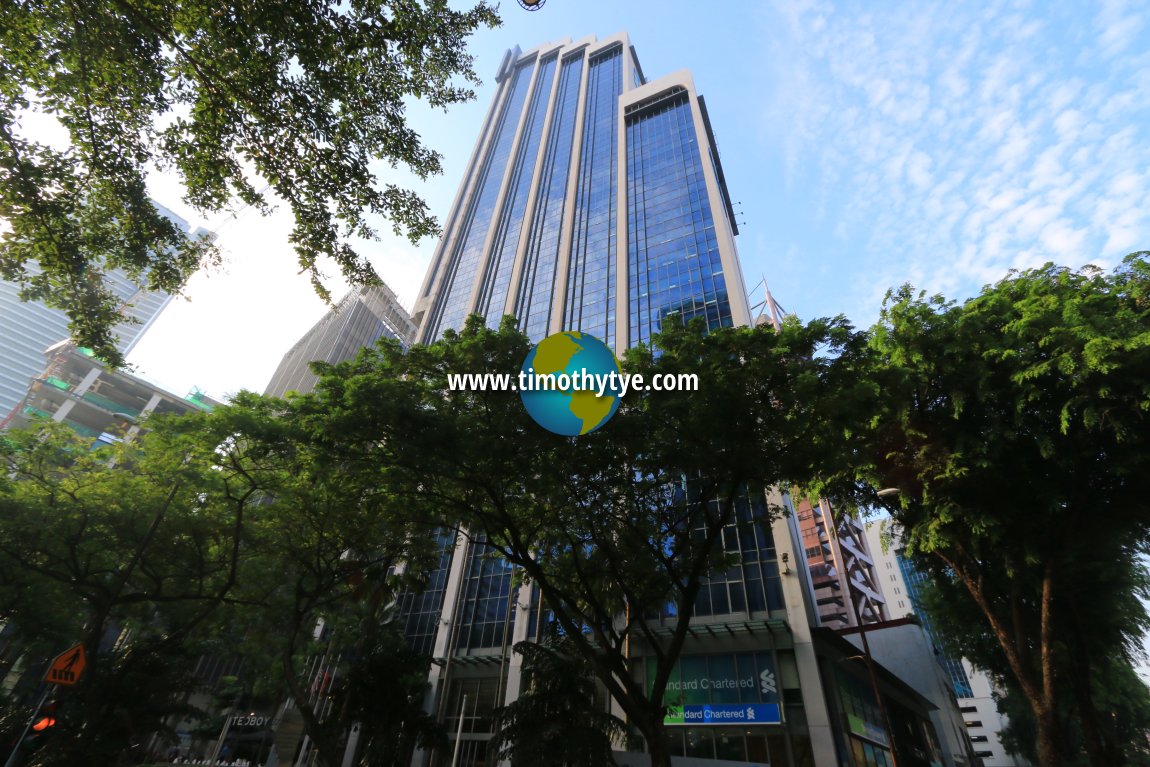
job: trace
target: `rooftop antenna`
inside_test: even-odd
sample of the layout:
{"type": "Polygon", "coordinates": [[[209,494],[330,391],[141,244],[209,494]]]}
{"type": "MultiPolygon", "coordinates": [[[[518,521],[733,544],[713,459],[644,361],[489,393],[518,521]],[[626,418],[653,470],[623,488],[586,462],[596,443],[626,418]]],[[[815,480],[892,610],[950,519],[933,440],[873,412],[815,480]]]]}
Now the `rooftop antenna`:
{"type": "Polygon", "coordinates": [[[786,310],[774,299],[771,293],[764,273],[758,284],[751,290],[752,295],[762,287],[764,299],[750,308],[752,312],[757,312],[754,317],[753,325],[757,326],[763,322],[769,321],[776,331],[781,328],[781,319],[787,315],[786,310]]]}

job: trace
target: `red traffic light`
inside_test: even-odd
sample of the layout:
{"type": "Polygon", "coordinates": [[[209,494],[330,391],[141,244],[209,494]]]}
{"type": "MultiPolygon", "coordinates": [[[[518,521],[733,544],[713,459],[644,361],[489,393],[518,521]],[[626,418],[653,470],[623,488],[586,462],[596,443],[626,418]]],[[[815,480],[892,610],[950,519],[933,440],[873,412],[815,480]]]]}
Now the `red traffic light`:
{"type": "Polygon", "coordinates": [[[53,716],[44,716],[32,725],[31,730],[38,733],[44,731],[56,725],[57,721],[53,716]]]}

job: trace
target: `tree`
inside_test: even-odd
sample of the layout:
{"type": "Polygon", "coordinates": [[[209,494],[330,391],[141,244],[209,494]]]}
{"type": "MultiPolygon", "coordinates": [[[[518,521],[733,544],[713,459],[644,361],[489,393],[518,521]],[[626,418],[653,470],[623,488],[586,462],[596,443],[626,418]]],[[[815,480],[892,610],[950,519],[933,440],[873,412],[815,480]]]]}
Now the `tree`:
{"type": "Polygon", "coordinates": [[[222,631],[242,637],[236,644],[260,675],[278,681],[294,701],[321,764],[340,764],[345,734],[358,717],[386,712],[388,718],[363,723],[365,741],[379,756],[388,750],[381,742],[403,722],[415,728],[389,745],[409,750],[417,740],[434,741],[434,729],[410,708],[415,689],[396,689],[391,708],[366,702],[363,681],[407,664],[406,685],[422,666],[425,687],[427,662],[401,649],[384,625],[397,589],[411,583],[412,575],[397,574],[395,566],[403,560],[406,574],[418,572],[432,545],[412,532],[410,520],[388,512],[389,490],[347,470],[328,452],[320,451],[307,423],[294,415],[288,402],[243,392],[228,406],[218,408],[208,417],[181,420],[178,426],[205,444],[221,445],[220,464],[232,468],[258,489],[259,500],[246,521],[243,560],[233,598],[234,606],[221,616],[222,631]],[[333,689],[331,680],[351,677],[356,682],[333,689]],[[308,666],[308,658],[325,657],[319,666],[308,666]]]}
{"type": "MultiPolygon", "coordinates": [[[[1064,651],[1063,636],[1077,649],[1130,647],[1140,623],[1113,619],[1093,626],[1085,617],[1091,599],[1113,606],[1117,600],[1101,597],[1117,590],[1109,564],[1146,552],[1150,520],[1146,505],[1150,490],[1150,429],[1145,428],[1150,394],[1150,253],[1133,254],[1109,274],[1091,266],[1075,271],[1051,265],[1010,275],[961,305],[915,293],[908,285],[890,294],[873,332],[872,354],[859,365],[858,377],[871,383],[874,397],[842,452],[842,477],[864,483],[851,490],[860,504],[886,504],[910,551],[931,556],[970,596],[1003,655],[1008,671],[1035,715],[1038,760],[1045,767],[1064,765],[1069,755],[1058,724],[1059,701],[1072,694],[1079,698],[1085,728],[1094,706],[1090,661],[1064,651]],[[897,498],[878,499],[870,488],[898,488],[897,498]]],[[[1112,764],[1100,748],[1091,748],[1092,765],[1112,764]]]]}
{"type": "Polygon", "coordinates": [[[289,403],[336,465],[368,477],[361,483],[387,488],[395,511],[432,528],[456,526],[514,565],[541,595],[571,647],[587,663],[645,739],[654,765],[665,767],[671,762],[664,734],[665,687],[686,641],[695,604],[709,577],[731,566],[723,545],[750,539],[779,512],[764,501],[764,488],[783,481],[808,480],[817,461],[812,433],[850,405],[850,385],[836,356],[861,342],[843,321],[790,322],[778,332],[768,327],[705,331],[698,323],[686,329],[670,321],[655,353],[648,349],[630,351],[625,365],[635,374],[698,374],[698,392],[637,392],[626,398],[609,426],[575,439],[560,438],[531,423],[514,391],[456,391],[448,382],[452,374],[481,372],[516,373],[531,345],[509,320],[492,332],[476,316],[460,335],[450,330],[440,342],[405,351],[388,342],[349,363],[316,367],[324,373],[314,392],[289,403]],[[640,646],[652,661],[652,677],[645,683],[632,674],[632,649],[640,646]],[[661,615],[670,635],[648,622],[661,615]]]}
{"type": "MultiPolygon", "coordinates": [[[[1099,564],[1110,589],[1096,591],[1077,600],[1079,611],[1073,615],[1061,615],[1056,633],[1060,660],[1072,666],[1071,693],[1061,695],[1054,712],[1068,756],[1067,764],[1084,767],[1089,762],[1146,767],[1150,762],[1150,688],[1137,676],[1132,648],[1113,645],[1114,634],[1141,635],[1150,621],[1143,603],[1149,594],[1150,576],[1140,558],[1126,551],[1099,564]],[[1089,627],[1088,631],[1075,630],[1074,621],[1089,627]]],[[[923,602],[932,624],[950,648],[959,647],[971,663],[986,671],[1004,693],[997,704],[1011,721],[1002,736],[1007,747],[1031,761],[1037,761],[1034,714],[1012,677],[1000,647],[966,589],[937,564],[937,558],[924,562],[929,578],[923,585],[923,602]]],[[[1007,578],[1004,572],[983,572],[984,579],[1007,578]]]]}
{"type": "Polygon", "coordinates": [[[0,620],[12,623],[27,641],[26,657],[31,665],[50,658],[78,640],[86,647],[89,665],[75,690],[61,693],[69,711],[60,717],[59,731],[37,759],[45,763],[74,763],[80,754],[88,765],[112,764],[132,739],[158,731],[167,715],[184,710],[181,697],[190,682],[199,633],[235,586],[244,516],[254,499],[252,485],[219,465],[213,448],[183,438],[159,424],[131,442],[97,450],[65,426],[48,422],[33,431],[7,433],[0,449],[0,620]]]}
{"type": "Polygon", "coordinates": [[[393,184],[378,184],[373,161],[405,167],[421,179],[441,171],[440,158],[405,121],[406,102],[415,97],[442,109],[474,97],[467,85],[479,83],[463,43],[475,29],[500,23],[494,9],[482,1],[466,11],[451,10],[446,0],[332,3],[327,0],[288,4],[267,0],[226,7],[206,2],[153,3],[136,0],[105,0],[80,4],[58,0],[29,0],[0,6],[0,218],[8,224],[0,237],[0,277],[20,283],[25,300],[43,300],[68,312],[75,339],[111,363],[122,364],[112,332],[120,302],[105,285],[104,274],[117,266],[154,289],[178,291],[197,266],[218,257],[210,241],[189,239],[153,205],[145,190],[148,171],[177,172],[185,187],[187,202],[204,214],[223,211],[236,200],[265,212],[271,209],[266,189],[289,205],[296,223],[291,239],[300,265],[324,298],[319,259],[331,258],[354,284],[377,280],[373,267],[352,249],[349,239],[374,237],[373,216],[390,221],[395,232],[417,241],[438,228],[418,194],[393,184]],[[61,148],[41,140],[30,112],[52,117],[68,132],[69,146],[61,148]]]}
{"type": "Polygon", "coordinates": [[[447,738],[440,723],[422,709],[428,686],[429,658],[413,651],[405,639],[392,625],[377,625],[360,645],[360,654],[354,658],[352,671],[335,690],[337,705],[345,708],[349,720],[358,723],[360,734],[357,764],[375,767],[408,767],[416,748],[429,749],[445,747],[447,738]]]}
{"type": "Polygon", "coordinates": [[[515,765],[549,764],[558,767],[614,767],[613,745],[625,740],[629,730],[623,721],[602,709],[593,668],[561,637],[557,636],[541,642],[519,642],[513,650],[524,656],[525,690],[515,701],[496,712],[494,727],[496,734],[489,746],[499,761],[509,761],[515,765]]]}

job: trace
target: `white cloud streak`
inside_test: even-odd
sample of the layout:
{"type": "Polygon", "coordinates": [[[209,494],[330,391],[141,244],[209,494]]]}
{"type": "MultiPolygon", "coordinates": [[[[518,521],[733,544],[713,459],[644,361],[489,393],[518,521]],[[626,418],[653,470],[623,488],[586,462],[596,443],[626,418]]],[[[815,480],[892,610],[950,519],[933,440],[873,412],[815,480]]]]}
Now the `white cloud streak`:
{"type": "Polygon", "coordinates": [[[809,199],[808,215],[775,238],[786,250],[794,239],[802,258],[821,257],[848,245],[863,274],[837,309],[869,321],[885,288],[907,281],[962,298],[1011,270],[1045,263],[1113,265],[1130,250],[1150,248],[1150,219],[1145,202],[1150,196],[1150,53],[1136,42],[1146,36],[1146,21],[1135,5],[1111,0],[1089,9],[1041,3],[947,4],[835,4],[779,0],[765,21],[773,51],[763,75],[768,98],[763,116],[765,134],[782,148],[788,194],[809,199]],[[841,242],[804,248],[805,227],[832,233],[841,242]]]}

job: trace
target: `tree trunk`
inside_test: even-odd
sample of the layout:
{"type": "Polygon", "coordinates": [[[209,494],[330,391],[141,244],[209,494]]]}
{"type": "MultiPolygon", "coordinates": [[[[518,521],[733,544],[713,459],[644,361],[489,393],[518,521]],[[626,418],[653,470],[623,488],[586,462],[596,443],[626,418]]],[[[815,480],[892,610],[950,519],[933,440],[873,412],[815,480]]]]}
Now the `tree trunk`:
{"type": "Polygon", "coordinates": [[[1072,683],[1087,752],[1091,767],[1124,767],[1127,762],[1125,755],[1112,738],[1093,702],[1094,693],[1090,652],[1087,647],[1084,627],[1075,601],[1073,607],[1074,646],[1072,656],[1072,683]]]}
{"type": "Polygon", "coordinates": [[[318,763],[324,767],[339,763],[339,758],[337,738],[329,736],[308,700],[307,692],[299,683],[292,660],[292,654],[290,650],[282,656],[281,661],[287,687],[303,719],[304,731],[314,745],[318,763]]]}
{"type": "Polygon", "coordinates": [[[647,748],[651,763],[651,767],[671,767],[671,756],[662,719],[656,720],[650,720],[645,727],[640,728],[646,741],[647,748]]]}
{"type": "Polygon", "coordinates": [[[936,551],[937,556],[957,575],[987,620],[1005,656],[1011,671],[1035,717],[1036,731],[1036,750],[1041,767],[1061,767],[1067,756],[1065,742],[1058,724],[1055,705],[1057,688],[1055,675],[1054,608],[1055,575],[1060,561],[1055,557],[1048,558],[1044,569],[1041,595],[1038,658],[1024,645],[1016,644],[1016,637],[1022,636],[1018,625],[1020,621],[1013,600],[1009,616],[997,612],[980,582],[959,559],[946,557],[936,551]],[[1035,659],[1038,663],[1037,680],[1033,673],[1035,659]]]}
{"type": "Polygon", "coordinates": [[[1056,703],[1057,699],[1054,636],[1054,597],[1055,559],[1049,558],[1044,568],[1040,608],[1040,635],[1039,650],[1042,688],[1040,700],[1030,702],[1035,711],[1037,732],[1036,747],[1041,767],[1060,767],[1064,760],[1065,743],[1057,721],[1056,703]]]}
{"type": "Polygon", "coordinates": [[[1036,749],[1040,767],[1060,767],[1063,763],[1063,754],[1058,739],[1058,731],[1056,719],[1052,704],[1040,712],[1036,710],[1036,749]]]}

